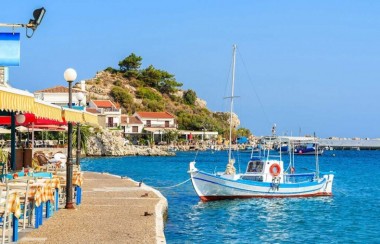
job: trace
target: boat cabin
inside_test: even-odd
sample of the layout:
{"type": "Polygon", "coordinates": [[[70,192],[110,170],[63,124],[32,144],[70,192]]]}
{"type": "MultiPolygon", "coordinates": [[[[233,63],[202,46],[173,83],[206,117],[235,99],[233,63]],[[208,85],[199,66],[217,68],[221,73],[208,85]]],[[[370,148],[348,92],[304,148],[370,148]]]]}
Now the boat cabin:
{"type": "Polygon", "coordinates": [[[272,182],[273,179],[277,177],[277,178],[281,178],[283,175],[284,171],[283,162],[281,161],[264,159],[252,158],[249,162],[247,166],[246,172],[243,176],[242,179],[257,181],[266,182],[272,182]]]}

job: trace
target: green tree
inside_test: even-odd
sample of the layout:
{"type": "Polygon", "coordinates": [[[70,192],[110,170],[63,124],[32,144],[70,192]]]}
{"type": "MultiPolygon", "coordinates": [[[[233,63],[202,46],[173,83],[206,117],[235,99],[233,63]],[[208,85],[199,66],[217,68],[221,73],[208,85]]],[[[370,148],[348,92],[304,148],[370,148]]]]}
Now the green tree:
{"type": "Polygon", "coordinates": [[[114,98],[114,100],[120,104],[125,108],[130,110],[132,105],[133,105],[133,99],[131,95],[130,95],[128,91],[120,87],[116,86],[114,86],[111,91],[110,95],[114,98]]]}
{"type": "Polygon", "coordinates": [[[237,136],[242,136],[249,137],[251,134],[250,130],[246,128],[240,127],[242,128],[238,128],[237,131],[237,136]]]}
{"type": "Polygon", "coordinates": [[[150,66],[143,70],[142,70],[139,78],[144,82],[144,84],[150,87],[157,88],[161,78],[161,74],[159,70],[155,69],[151,64],[150,66]]]}
{"type": "Polygon", "coordinates": [[[130,54],[130,55],[123,60],[119,62],[120,71],[123,72],[132,71],[136,71],[140,68],[142,60],[142,58],[141,56],[137,56],[133,53],[130,54]]]}
{"type": "Polygon", "coordinates": [[[165,71],[160,70],[155,68],[151,65],[150,66],[143,70],[141,72],[139,79],[143,81],[145,85],[158,89],[161,93],[168,94],[169,94],[177,90],[177,88],[182,86],[183,84],[176,81],[173,75],[165,71]]]}
{"type": "Polygon", "coordinates": [[[107,67],[105,70],[105,71],[110,73],[113,74],[117,73],[117,70],[111,67],[107,67]]]}
{"type": "MultiPolygon", "coordinates": [[[[87,142],[91,134],[91,133],[88,126],[82,126],[81,124],[80,129],[80,136],[81,152],[85,152],[87,154],[88,147],[87,142]]],[[[76,125],[73,129],[73,133],[72,137],[73,143],[73,148],[77,148],[77,127],[76,125]]]]}
{"type": "Polygon", "coordinates": [[[143,103],[146,107],[147,110],[154,112],[159,112],[164,110],[164,103],[163,103],[159,101],[145,99],[144,98],[143,103]]]}
{"type": "Polygon", "coordinates": [[[186,91],[185,91],[183,95],[184,102],[189,105],[194,105],[197,98],[197,96],[195,92],[196,91],[194,91],[190,89],[186,91]]]}
{"type": "Polygon", "coordinates": [[[147,87],[139,87],[136,92],[136,96],[137,98],[153,100],[160,101],[162,100],[162,95],[155,90],[151,88],[147,87]]]}
{"type": "Polygon", "coordinates": [[[174,141],[178,140],[179,134],[180,133],[176,130],[164,130],[165,132],[165,138],[167,143],[169,144],[173,141],[174,141]]]}

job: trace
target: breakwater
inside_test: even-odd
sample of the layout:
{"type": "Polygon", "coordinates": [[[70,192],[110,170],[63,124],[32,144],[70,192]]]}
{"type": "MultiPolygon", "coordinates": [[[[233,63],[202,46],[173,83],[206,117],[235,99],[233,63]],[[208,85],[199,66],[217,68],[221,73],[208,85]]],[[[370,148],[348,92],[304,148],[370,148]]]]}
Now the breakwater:
{"type": "Polygon", "coordinates": [[[380,150],[380,140],[378,139],[350,139],[340,138],[338,139],[316,139],[319,143],[320,147],[327,147],[331,149],[338,150],[380,150]]]}

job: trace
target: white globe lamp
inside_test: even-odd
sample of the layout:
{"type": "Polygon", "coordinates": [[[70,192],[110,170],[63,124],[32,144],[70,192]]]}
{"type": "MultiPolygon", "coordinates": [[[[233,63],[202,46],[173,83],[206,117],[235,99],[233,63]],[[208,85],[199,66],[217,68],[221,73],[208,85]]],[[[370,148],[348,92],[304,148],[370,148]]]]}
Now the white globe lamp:
{"type": "Polygon", "coordinates": [[[71,82],[75,80],[77,78],[77,74],[75,70],[73,68],[69,68],[65,70],[64,74],[64,78],[67,82],[71,82]]]}

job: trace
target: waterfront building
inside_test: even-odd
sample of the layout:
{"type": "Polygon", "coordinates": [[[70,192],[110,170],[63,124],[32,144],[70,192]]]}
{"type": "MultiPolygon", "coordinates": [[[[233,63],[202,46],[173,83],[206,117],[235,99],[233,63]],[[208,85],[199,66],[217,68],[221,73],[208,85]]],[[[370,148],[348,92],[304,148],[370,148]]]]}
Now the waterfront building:
{"type": "Polygon", "coordinates": [[[125,135],[132,135],[141,134],[144,128],[144,124],[143,123],[139,118],[135,116],[121,115],[121,122],[120,124],[123,131],[125,135]]]}
{"type": "Polygon", "coordinates": [[[121,120],[121,111],[120,107],[109,100],[90,100],[88,104],[88,106],[87,111],[98,115],[98,121],[99,125],[105,128],[116,128],[120,126],[121,120]]]}
{"type": "MultiPolygon", "coordinates": [[[[40,90],[34,92],[34,97],[49,103],[64,107],[68,106],[68,99],[69,88],[64,86],[56,86],[54,87],[48,88],[40,90]]],[[[87,94],[85,87],[85,82],[83,79],[80,83],[80,88],[72,88],[72,94],[73,92],[72,101],[72,105],[74,109],[76,105],[78,107],[80,103],[82,107],[83,105],[84,107],[87,103],[87,102],[86,98],[87,94]],[[85,95],[81,97],[76,94],[82,93],[85,95]],[[77,99],[79,98],[83,99],[80,101],[77,99]]]]}

